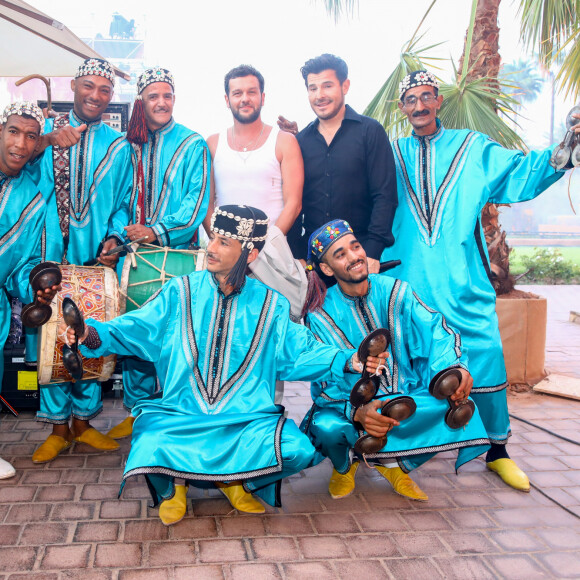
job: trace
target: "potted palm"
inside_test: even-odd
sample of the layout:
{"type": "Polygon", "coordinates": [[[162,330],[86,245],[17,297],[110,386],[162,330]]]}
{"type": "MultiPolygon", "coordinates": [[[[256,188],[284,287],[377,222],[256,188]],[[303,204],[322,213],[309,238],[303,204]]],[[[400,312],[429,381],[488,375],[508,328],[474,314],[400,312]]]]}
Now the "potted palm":
{"type": "MultiPolygon", "coordinates": [[[[510,124],[516,126],[518,86],[505,79],[499,83],[500,67],[498,13],[501,0],[472,0],[471,16],[462,55],[451,83],[441,83],[440,93],[445,97],[440,112],[441,123],[448,128],[469,128],[487,134],[505,147],[526,150],[526,145],[510,124]]],[[[546,300],[535,295],[514,290],[514,280],[509,274],[509,248],[499,222],[499,211],[497,206],[487,204],[482,213],[482,220],[497,298],[497,309],[509,382],[534,384],[545,376],[544,361],[547,309],[546,300]]],[[[538,47],[540,62],[548,68],[558,57],[562,62],[556,81],[569,93],[578,95],[580,91],[580,20],[576,0],[520,0],[521,30],[522,39],[529,46],[538,47]]],[[[426,68],[437,68],[437,59],[429,56],[429,52],[435,45],[420,47],[421,38],[418,33],[423,22],[438,0],[433,0],[411,39],[403,48],[398,64],[365,110],[365,114],[380,120],[391,138],[409,135],[411,128],[397,106],[399,82],[410,72],[426,68]]],[[[337,18],[343,9],[353,10],[357,0],[325,0],[328,10],[337,18]]]]}

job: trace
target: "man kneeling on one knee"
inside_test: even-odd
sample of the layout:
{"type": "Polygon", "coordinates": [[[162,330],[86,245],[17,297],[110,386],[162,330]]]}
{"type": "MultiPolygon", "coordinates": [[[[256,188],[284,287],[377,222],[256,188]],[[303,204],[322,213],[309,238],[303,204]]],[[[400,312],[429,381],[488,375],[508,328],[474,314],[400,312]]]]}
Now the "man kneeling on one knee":
{"type": "MultiPolygon", "coordinates": [[[[135,407],[131,450],[125,468],[124,478],[144,474],[155,503],[161,503],[159,515],[165,525],[174,524],[184,517],[187,507],[186,495],[189,482],[198,487],[218,487],[238,511],[257,513],[266,511],[254,494],[272,505],[280,505],[279,483],[281,479],[312,465],[316,454],[309,440],[275,403],[275,380],[309,380],[342,382],[358,359],[352,349],[340,349],[318,342],[308,329],[290,320],[288,300],[257,280],[245,277],[247,265],[256,258],[266,239],[268,218],[261,210],[247,206],[228,205],[216,208],[211,221],[211,237],[207,251],[207,270],[172,279],[144,306],[104,324],[88,319],[80,348],[84,356],[97,357],[107,353],[136,356],[153,363],[164,391],[139,401],[135,407]]],[[[378,357],[368,357],[366,370],[373,373],[378,365],[378,357]]],[[[68,330],[68,339],[74,339],[74,331],[68,330]]]]}
{"type": "Polygon", "coordinates": [[[412,499],[426,501],[428,496],[409,478],[409,472],[443,450],[458,449],[456,468],[489,449],[488,438],[476,408],[467,426],[461,429],[453,429],[444,421],[449,409],[466,402],[473,382],[467,368],[467,358],[461,349],[461,337],[448,326],[444,318],[421,301],[408,284],[383,274],[369,274],[365,251],[354,235],[348,223],[342,220],[334,220],[315,231],[309,239],[309,291],[305,311],[307,324],[321,342],[343,349],[356,347],[370,333],[380,328],[388,329],[390,337],[387,357],[378,380],[378,391],[369,403],[353,408],[349,396],[359,376],[346,374],[343,381],[312,382],[312,396],[314,404],[306,416],[301,427],[318,450],[332,461],[334,468],[329,487],[332,498],[343,498],[354,491],[356,472],[360,464],[354,453],[355,443],[365,434],[380,438],[388,434],[386,444],[376,452],[362,455],[366,463],[373,463],[380,474],[391,483],[395,492],[412,499]],[[448,400],[439,400],[429,394],[429,386],[442,372],[454,368],[458,370],[458,387],[448,400]],[[417,410],[407,419],[400,422],[381,414],[381,409],[393,396],[410,395],[417,410]],[[327,290],[318,277],[316,271],[335,277],[337,284],[327,290]]]}

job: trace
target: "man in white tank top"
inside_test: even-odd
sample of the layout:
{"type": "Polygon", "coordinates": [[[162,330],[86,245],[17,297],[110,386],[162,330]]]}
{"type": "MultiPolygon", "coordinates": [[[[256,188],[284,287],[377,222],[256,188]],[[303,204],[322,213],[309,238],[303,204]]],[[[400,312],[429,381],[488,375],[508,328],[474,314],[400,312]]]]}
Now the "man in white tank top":
{"type": "Polygon", "coordinates": [[[251,267],[255,277],[283,294],[289,299],[293,318],[299,319],[306,292],[306,279],[303,269],[294,259],[285,238],[287,233],[301,211],[304,174],[301,150],[295,137],[264,123],[261,117],[261,111],[265,98],[263,76],[254,68],[248,65],[241,65],[228,72],[225,77],[225,101],[233,116],[233,125],[220,133],[213,134],[207,140],[212,159],[210,204],[204,226],[209,233],[209,221],[215,207],[223,205],[242,204],[259,208],[267,214],[270,220],[268,239],[259,261],[251,267]]]}

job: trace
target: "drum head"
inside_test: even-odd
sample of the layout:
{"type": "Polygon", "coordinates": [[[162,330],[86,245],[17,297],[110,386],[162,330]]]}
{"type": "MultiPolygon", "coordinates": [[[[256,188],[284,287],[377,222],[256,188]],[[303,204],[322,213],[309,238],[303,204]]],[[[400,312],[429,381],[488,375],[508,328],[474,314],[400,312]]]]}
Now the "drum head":
{"type": "MultiPolygon", "coordinates": [[[[58,336],[58,327],[63,318],[63,302],[67,297],[73,300],[83,317],[103,322],[109,321],[119,315],[119,291],[116,273],[113,269],[105,267],[84,267],[72,265],[61,265],[62,276],[61,289],[57,294],[52,304],[52,314],[49,321],[40,328],[38,347],[38,380],[41,385],[69,382],[72,378],[63,361],[63,343],[58,336]]],[[[82,361],[81,365],[84,371],[83,380],[92,380],[105,381],[109,379],[115,367],[116,361],[115,355],[109,355],[104,357],[85,359],[79,354],[82,361]]]]}
{"type": "Polygon", "coordinates": [[[205,250],[182,250],[143,244],[133,253],[126,256],[123,266],[120,285],[120,303],[121,313],[130,312],[137,309],[147,302],[162,286],[173,278],[190,274],[205,268],[205,250]]]}

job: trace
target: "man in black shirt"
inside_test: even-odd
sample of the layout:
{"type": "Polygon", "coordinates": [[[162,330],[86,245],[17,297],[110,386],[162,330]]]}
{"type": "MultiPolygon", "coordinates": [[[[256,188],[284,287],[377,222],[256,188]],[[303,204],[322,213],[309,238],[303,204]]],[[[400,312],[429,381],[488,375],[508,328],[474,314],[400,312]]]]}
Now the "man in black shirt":
{"type": "MultiPolygon", "coordinates": [[[[358,114],[344,102],[350,85],[347,65],[342,59],[330,54],[324,54],[306,62],[301,71],[307,88],[310,104],[317,118],[297,135],[304,160],[305,183],[303,193],[302,212],[288,238],[295,258],[306,259],[307,245],[310,234],[327,221],[347,216],[356,236],[361,242],[367,254],[370,273],[378,273],[380,256],[384,248],[393,244],[394,240],[391,230],[397,202],[396,180],[394,158],[388,138],[383,128],[376,120],[358,114]]],[[[279,126],[296,134],[297,127],[280,117],[279,126]]]]}

